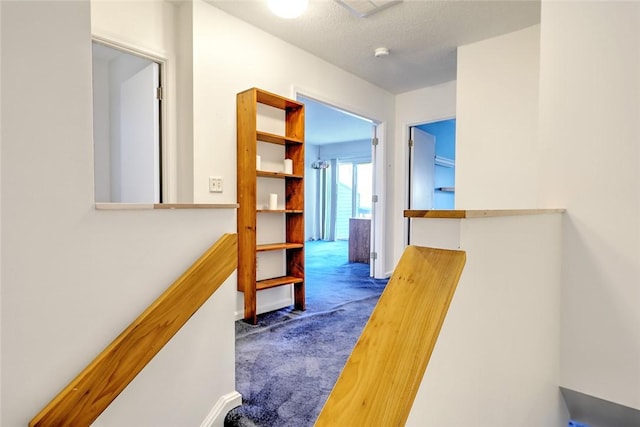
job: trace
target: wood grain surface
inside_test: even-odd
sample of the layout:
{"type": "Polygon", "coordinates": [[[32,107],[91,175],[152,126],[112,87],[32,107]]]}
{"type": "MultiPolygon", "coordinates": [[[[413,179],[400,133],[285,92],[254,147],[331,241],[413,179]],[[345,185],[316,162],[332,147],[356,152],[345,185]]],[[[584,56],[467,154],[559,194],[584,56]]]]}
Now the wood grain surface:
{"type": "Polygon", "coordinates": [[[405,251],[361,335],[319,417],[315,426],[402,426],[406,421],[422,379],[466,260],[465,252],[409,246],[405,251]]]}
{"type": "Polygon", "coordinates": [[[553,213],[564,213],[566,209],[495,209],[493,210],[404,210],[403,215],[408,218],[448,218],[452,219],[463,218],[476,218],[493,217],[508,216],[529,215],[533,215],[553,213]]]}

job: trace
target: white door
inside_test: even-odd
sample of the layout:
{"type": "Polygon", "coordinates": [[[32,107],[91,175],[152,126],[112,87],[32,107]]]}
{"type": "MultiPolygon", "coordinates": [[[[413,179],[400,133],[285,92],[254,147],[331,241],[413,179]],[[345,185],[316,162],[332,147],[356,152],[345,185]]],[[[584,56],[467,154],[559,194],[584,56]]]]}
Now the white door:
{"type": "Polygon", "coordinates": [[[159,102],[157,98],[157,89],[159,85],[159,72],[157,63],[152,63],[122,83],[120,90],[120,122],[121,126],[120,141],[120,185],[121,203],[159,203],[160,195],[160,167],[159,102]]]}
{"type": "Polygon", "coordinates": [[[415,127],[411,127],[411,141],[409,153],[409,209],[426,210],[433,208],[434,190],[435,160],[435,137],[432,135],[415,127]]]}

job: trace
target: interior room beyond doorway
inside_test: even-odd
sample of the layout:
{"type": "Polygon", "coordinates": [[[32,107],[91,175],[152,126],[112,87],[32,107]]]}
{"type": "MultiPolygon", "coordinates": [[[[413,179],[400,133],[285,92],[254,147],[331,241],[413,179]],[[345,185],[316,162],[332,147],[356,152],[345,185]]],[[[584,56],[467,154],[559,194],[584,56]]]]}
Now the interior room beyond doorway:
{"type": "Polygon", "coordinates": [[[413,126],[411,130],[411,143],[409,153],[409,198],[408,209],[455,209],[455,189],[456,132],[456,118],[449,119],[413,126]]]}
{"type": "MultiPolygon", "coordinates": [[[[371,243],[371,235],[374,158],[372,144],[372,139],[375,133],[375,124],[371,121],[301,95],[297,99],[305,103],[305,123],[306,143],[305,162],[307,166],[305,190],[305,226],[306,240],[314,243],[314,249],[323,242],[343,242],[347,244],[332,245],[333,251],[340,251],[339,257],[346,263],[355,262],[370,263],[371,243]]],[[[321,251],[309,249],[306,256],[308,258],[321,251]]]]}

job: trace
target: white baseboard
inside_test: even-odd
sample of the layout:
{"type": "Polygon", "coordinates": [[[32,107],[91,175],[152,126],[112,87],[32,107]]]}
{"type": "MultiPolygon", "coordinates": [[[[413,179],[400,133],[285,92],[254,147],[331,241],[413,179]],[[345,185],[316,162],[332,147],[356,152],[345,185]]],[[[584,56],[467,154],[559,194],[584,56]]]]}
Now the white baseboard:
{"type": "MultiPolygon", "coordinates": [[[[278,301],[265,305],[257,307],[258,314],[264,313],[276,310],[293,305],[294,303],[292,296],[291,298],[284,298],[278,301]]],[[[244,318],[244,312],[240,311],[234,312],[235,320],[240,320],[244,318]]]]}
{"type": "Polygon", "coordinates": [[[206,419],[202,422],[201,427],[223,427],[226,414],[232,409],[242,404],[242,397],[240,393],[235,391],[220,397],[211,410],[206,419]]]}

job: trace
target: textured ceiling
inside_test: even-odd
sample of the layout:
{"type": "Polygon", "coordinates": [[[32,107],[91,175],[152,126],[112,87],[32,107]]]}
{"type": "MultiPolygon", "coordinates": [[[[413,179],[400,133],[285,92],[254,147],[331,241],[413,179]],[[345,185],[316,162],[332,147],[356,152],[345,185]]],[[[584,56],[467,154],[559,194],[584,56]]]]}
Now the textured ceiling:
{"type": "Polygon", "coordinates": [[[289,20],[278,18],[269,11],[265,0],[206,0],[212,5],[273,35],[305,50],[394,94],[400,93],[456,79],[456,47],[520,29],[540,23],[540,1],[528,1],[520,0],[498,1],[475,0],[471,1],[450,0],[446,1],[407,0],[365,18],[358,18],[334,0],[310,0],[308,9],[300,18],[289,20]],[[390,56],[377,58],[373,55],[374,49],[383,46],[390,50],[390,56]]]}

